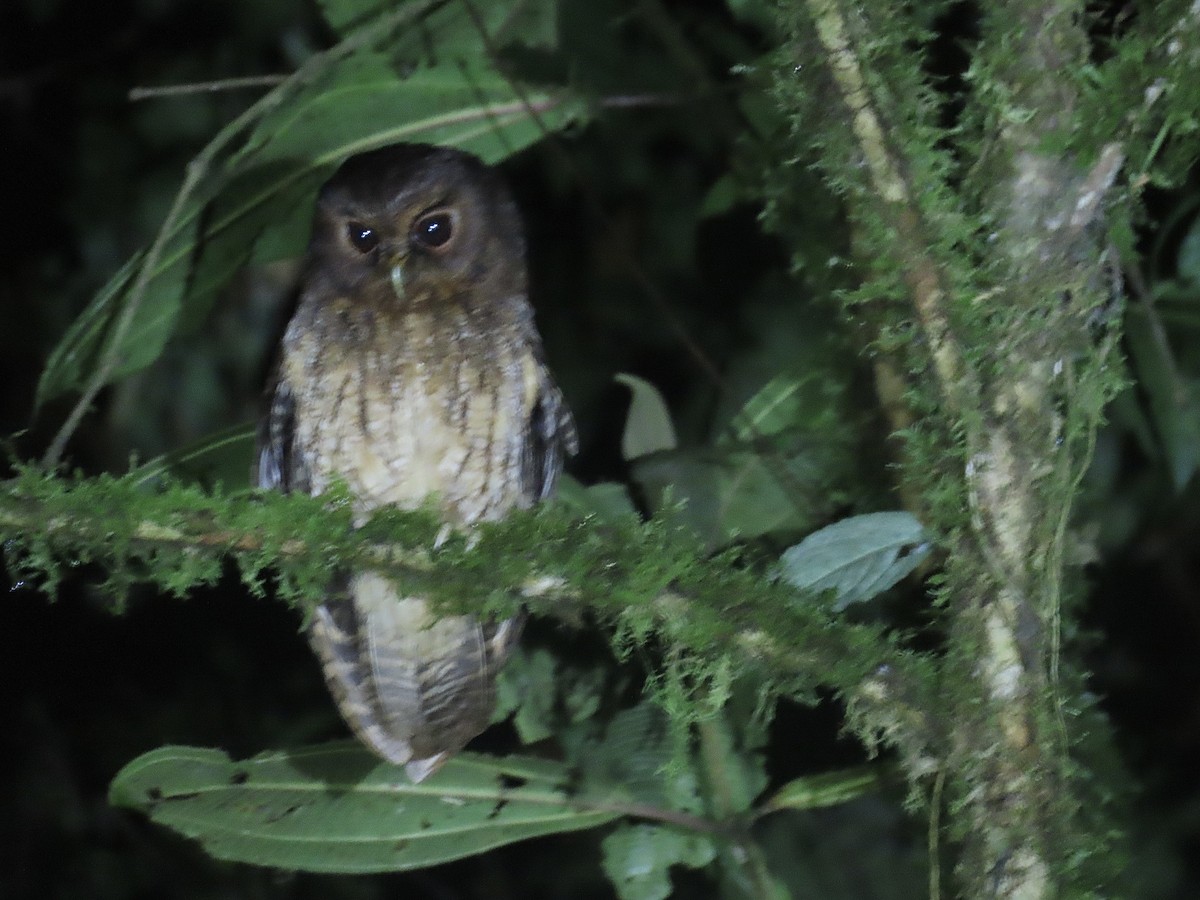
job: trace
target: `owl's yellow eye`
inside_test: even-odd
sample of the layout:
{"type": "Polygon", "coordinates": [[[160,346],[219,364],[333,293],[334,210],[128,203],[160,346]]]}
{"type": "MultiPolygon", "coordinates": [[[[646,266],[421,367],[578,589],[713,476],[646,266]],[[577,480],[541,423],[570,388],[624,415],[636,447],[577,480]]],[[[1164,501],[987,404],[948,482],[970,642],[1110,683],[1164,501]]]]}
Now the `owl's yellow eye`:
{"type": "Polygon", "coordinates": [[[412,239],[427,248],[436,250],[442,248],[450,241],[453,236],[454,217],[450,210],[434,210],[424,215],[415,222],[412,229],[412,239]]]}
{"type": "Polygon", "coordinates": [[[361,253],[365,254],[370,252],[378,246],[379,238],[375,230],[357,221],[352,221],[347,224],[347,233],[350,243],[361,253]]]}

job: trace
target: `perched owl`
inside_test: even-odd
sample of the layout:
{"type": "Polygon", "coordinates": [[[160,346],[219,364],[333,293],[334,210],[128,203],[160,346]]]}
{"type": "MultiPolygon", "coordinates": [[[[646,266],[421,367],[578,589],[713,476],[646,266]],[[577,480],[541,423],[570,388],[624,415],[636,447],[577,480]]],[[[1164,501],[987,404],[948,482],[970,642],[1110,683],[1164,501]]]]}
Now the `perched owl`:
{"type": "MultiPolygon", "coordinates": [[[[464,527],[531,505],[552,493],[565,455],[577,449],[572,418],[545,365],[528,298],[522,227],[513,200],[496,174],[468,153],[425,145],[397,145],[352,157],[328,180],[319,195],[298,306],[282,340],[268,413],[260,425],[256,480],[260,486],[319,494],[340,478],[355,496],[357,522],[385,503],[410,509],[434,498],[449,525],[464,527]]],[[[404,766],[412,780],[421,781],[487,726],[494,706],[495,678],[522,630],[520,617],[494,624],[470,616],[434,617],[422,597],[401,595],[387,579],[368,570],[342,574],[315,615],[309,636],[341,714],[357,736],[381,757],[404,766]]]]}

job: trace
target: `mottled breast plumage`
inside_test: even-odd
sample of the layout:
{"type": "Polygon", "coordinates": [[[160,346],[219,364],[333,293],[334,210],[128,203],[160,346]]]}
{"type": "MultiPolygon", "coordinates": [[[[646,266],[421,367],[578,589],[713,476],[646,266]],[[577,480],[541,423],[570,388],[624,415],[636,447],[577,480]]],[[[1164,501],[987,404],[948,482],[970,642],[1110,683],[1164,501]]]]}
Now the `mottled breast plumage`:
{"type": "MultiPolygon", "coordinates": [[[[527,506],[551,494],[565,454],[575,450],[572,420],[542,360],[540,342],[527,300],[523,241],[515,207],[494,173],[468,154],[420,145],[399,145],[352,158],[328,181],[320,197],[297,310],[284,334],[269,411],[260,428],[257,481],[264,486],[319,494],[342,479],[355,499],[358,522],[383,504],[412,508],[435,498],[448,524],[463,527],[527,506]]],[[[341,574],[315,617],[310,636],[339,709],[354,732],[379,755],[406,766],[414,781],[425,777],[487,725],[494,702],[494,678],[520,632],[521,617],[494,624],[468,616],[434,617],[421,597],[402,596],[379,574],[359,572],[341,574]]]]}

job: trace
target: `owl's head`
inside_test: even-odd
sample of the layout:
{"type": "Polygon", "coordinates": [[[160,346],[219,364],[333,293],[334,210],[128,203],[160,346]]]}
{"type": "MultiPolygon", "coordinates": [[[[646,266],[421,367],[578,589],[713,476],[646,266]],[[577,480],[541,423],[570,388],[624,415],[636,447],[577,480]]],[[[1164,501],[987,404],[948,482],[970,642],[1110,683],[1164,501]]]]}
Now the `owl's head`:
{"type": "Polygon", "coordinates": [[[359,298],[371,304],[398,304],[398,309],[455,298],[458,304],[526,294],[524,244],[519,216],[511,197],[498,175],[474,156],[454,149],[416,144],[396,144],[349,158],[327,182],[319,194],[309,255],[309,275],[329,280],[338,296],[359,298]]]}

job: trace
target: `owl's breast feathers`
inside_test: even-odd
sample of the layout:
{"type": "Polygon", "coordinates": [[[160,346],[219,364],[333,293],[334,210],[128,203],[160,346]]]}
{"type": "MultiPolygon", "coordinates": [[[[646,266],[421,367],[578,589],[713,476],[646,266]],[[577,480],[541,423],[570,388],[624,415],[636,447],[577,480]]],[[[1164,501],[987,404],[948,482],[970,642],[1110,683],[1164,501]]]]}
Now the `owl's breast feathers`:
{"type": "MultiPolygon", "coordinates": [[[[259,485],[318,494],[342,478],[357,501],[356,518],[363,521],[374,508],[388,503],[411,509],[434,497],[449,523],[466,526],[531,504],[551,493],[565,454],[574,451],[575,437],[570,415],[540,358],[540,344],[524,297],[492,305],[493,314],[482,318],[456,305],[389,311],[304,297],[285,335],[271,407],[261,429],[257,477],[259,485]]],[[[310,635],[343,716],[361,739],[384,758],[406,765],[411,778],[420,781],[487,725],[494,705],[494,678],[520,634],[520,617],[494,625],[469,616],[434,617],[422,598],[400,596],[388,581],[370,572],[351,573],[318,611],[310,635]]]]}

